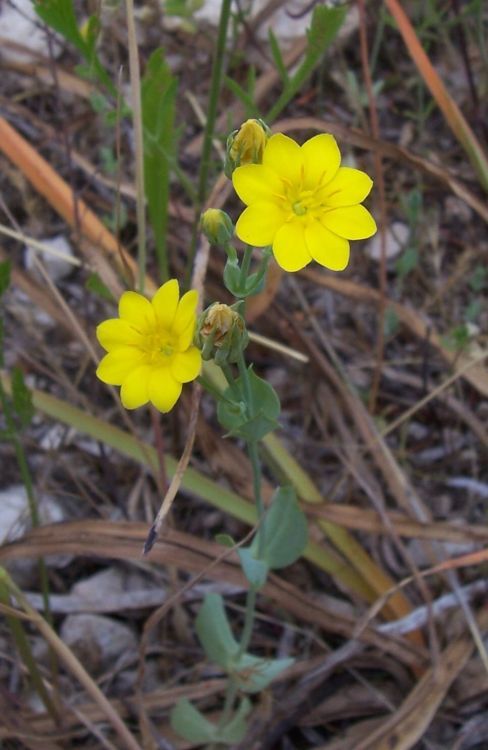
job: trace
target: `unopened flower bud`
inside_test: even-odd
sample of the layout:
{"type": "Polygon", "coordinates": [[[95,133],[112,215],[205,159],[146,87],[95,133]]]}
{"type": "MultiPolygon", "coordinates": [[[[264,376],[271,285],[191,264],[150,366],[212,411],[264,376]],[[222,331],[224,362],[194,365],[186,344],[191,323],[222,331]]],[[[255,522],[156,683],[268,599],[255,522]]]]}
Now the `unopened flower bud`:
{"type": "Polygon", "coordinates": [[[224,171],[227,177],[230,178],[234,170],[239,166],[247,164],[260,164],[262,161],[264,148],[271,132],[266,124],[262,120],[252,119],[248,119],[239,129],[232,132],[227,139],[227,151],[224,171]]]}
{"type": "Polygon", "coordinates": [[[230,241],[234,234],[234,226],[229,216],[222,210],[213,208],[209,208],[201,215],[201,227],[203,232],[211,244],[224,246],[230,241]]]}
{"type": "Polygon", "coordinates": [[[194,344],[201,350],[203,360],[213,359],[219,365],[236,362],[240,352],[244,350],[248,343],[248,335],[244,320],[236,308],[239,304],[232,306],[220,303],[214,303],[201,314],[198,321],[194,344]]]}

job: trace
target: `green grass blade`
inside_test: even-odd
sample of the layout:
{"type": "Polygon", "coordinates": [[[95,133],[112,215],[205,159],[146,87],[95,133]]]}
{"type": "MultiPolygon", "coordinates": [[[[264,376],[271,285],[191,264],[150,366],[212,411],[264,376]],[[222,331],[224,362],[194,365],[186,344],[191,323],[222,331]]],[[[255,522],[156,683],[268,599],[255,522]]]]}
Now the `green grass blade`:
{"type": "Polygon", "coordinates": [[[149,219],[154,233],[160,280],[165,282],[169,277],[169,265],[167,251],[167,235],[169,192],[171,164],[176,158],[176,145],[174,133],[175,105],[177,90],[177,81],[173,76],[165,60],[163,49],[158,49],[150,56],[141,85],[141,93],[144,148],[144,181],[149,219]]]}
{"type": "Polygon", "coordinates": [[[307,35],[308,42],[303,61],[265,118],[269,123],[273,122],[288,103],[302,87],[320,61],[321,58],[336,37],[345,18],[346,12],[346,7],[329,8],[318,4],[314,9],[310,28],[307,35]]]}

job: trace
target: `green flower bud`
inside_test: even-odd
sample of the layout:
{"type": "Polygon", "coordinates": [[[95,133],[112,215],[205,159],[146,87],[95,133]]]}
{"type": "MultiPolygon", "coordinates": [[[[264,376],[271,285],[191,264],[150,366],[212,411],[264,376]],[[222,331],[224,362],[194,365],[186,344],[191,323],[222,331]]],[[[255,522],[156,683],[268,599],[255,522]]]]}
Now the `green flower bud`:
{"type": "Polygon", "coordinates": [[[209,208],[201,215],[201,229],[211,244],[224,246],[228,244],[234,234],[234,226],[228,214],[219,209],[209,208]]]}
{"type": "Polygon", "coordinates": [[[195,338],[195,344],[201,351],[203,360],[215,359],[216,364],[221,365],[236,362],[240,352],[246,348],[249,339],[244,320],[238,311],[239,302],[232,306],[220,303],[214,303],[199,316],[195,338]]]}
{"type": "Polygon", "coordinates": [[[224,170],[227,177],[230,178],[234,169],[241,165],[250,164],[260,164],[262,161],[264,149],[271,132],[267,125],[262,120],[252,119],[248,119],[239,129],[232,132],[227,139],[227,151],[224,170]]]}

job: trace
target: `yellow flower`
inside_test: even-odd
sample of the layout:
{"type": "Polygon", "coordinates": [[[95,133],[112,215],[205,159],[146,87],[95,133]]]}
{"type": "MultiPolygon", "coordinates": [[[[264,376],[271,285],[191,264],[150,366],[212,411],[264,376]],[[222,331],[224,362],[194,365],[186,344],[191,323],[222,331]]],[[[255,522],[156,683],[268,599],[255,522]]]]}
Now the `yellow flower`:
{"type": "Polygon", "coordinates": [[[96,332],[99,343],[108,352],[100,362],[96,374],[104,383],[121,386],[121,401],[125,408],[132,409],[142,406],[149,401],[161,412],[167,412],[172,409],[181,394],[182,384],[193,380],[199,375],[201,367],[201,355],[199,349],[192,345],[196,322],[196,308],[199,294],[193,289],[179,298],[179,288],[177,280],[173,279],[162,285],[150,301],[140,294],[131,291],[123,292],[119,302],[119,318],[106,320],[99,325],[96,332]]]}
{"type": "Polygon", "coordinates": [[[247,207],[240,216],[236,226],[236,234],[244,242],[259,247],[271,245],[277,263],[286,271],[302,270],[313,259],[326,268],[339,271],[346,267],[349,259],[349,240],[371,237],[376,231],[376,224],[370,213],[360,204],[370,192],[373,183],[367,174],[359,170],[340,166],[341,155],[334,137],[329,134],[320,134],[308,140],[301,146],[284,134],[276,134],[269,139],[264,150],[262,164],[250,164],[239,167],[233,172],[232,179],[235,190],[247,207]]]}

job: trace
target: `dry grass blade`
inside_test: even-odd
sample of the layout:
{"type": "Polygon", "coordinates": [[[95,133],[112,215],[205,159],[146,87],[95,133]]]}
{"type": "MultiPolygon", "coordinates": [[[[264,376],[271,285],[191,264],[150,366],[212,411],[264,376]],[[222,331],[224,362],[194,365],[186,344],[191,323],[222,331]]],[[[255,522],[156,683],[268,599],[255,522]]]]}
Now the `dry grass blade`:
{"type": "Polygon", "coordinates": [[[106,718],[122,742],[122,746],[130,750],[141,750],[141,747],[106,697],[73,653],[63,642],[44,618],[31,607],[25,597],[11,580],[8,584],[13,595],[26,613],[30,616],[33,623],[49,645],[68,669],[84,687],[87,692],[103,711],[106,718]]]}
{"type": "MultiPolygon", "coordinates": [[[[356,750],[409,750],[422,738],[451,685],[465,665],[473,650],[474,646],[472,639],[465,635],[449,645],[441,655],[436,668],[429,669],[419,681],[398,710],[374,732],[356,745],[356,750]]],[[[480,615],[480,625],[483,630],[488,626],[488,611],[480,615]]]]}
{"type": "MultiPolygon", "coordinates": [[[[387,511],[389,521],[401,537],[420,538],[462,544],[473,542],[484,544],[488,543],[488,526],[451,523],[439,521],[430,523],[416,521],[407,517],[402,513],[395,511],[387,511]]],[[[379,513],[375,510],[352,505],[328,503],[319,508],[314,507],[308,510],[308,514],[325,518],[348,528],[365,531],[376,534],[384,534],[387,530],[379,513]]]]}
{"type": "MultiPolygon", "coordinates": [[[[393,309],[402,323],[420,339],[425,340],[439,352],[445,361],[455,368],[456,376],[461,376],[471,384],[482,395],[488,397],[488,373],[482,362],[486,356],[486,352],[474,359],[462,354],[457,355],[443,346],[440,336],[427,321],[414,310],[392,300],[388,298],[387,305],[393,309]]],[[[335,276],[325,274],[318,271],[307,269],[299,273],[316,283],[353,299],[374,303],[379,302],[379,293],[375,290],[355,282],[335,276]]]]}
{"type": "MultiPolygon", "coordinates": [[[[148,529],[145,524],[139,523],[99,521],[81,521],[42,527],[30,533],[18,541],[0,547],[0,560],[10,560],[65,553],[86,557],[91,556],[114,559],[140,561],[141,547],[148,529]]],[[[165,534],[153,547],[151,559],[154,564],[171,565],[190,572],[198,572],[208,567],[208,575],[213,580],[219,580],[245,588],[246,582],[236,556],[211,565],[222,552],[222,546],[190,535],[168,529],[165,534]]],[[[315,600],[284,579],[273,575],[263,589],[263,594],[299,620],[317,625],[328,631],[352,638],[355,630],[356,618],[342,615],[315,600]]],[[[395,655],[397,659],[410,666],[419,666],[425,658],[424,651],[396,637],[386,636],[368,627],[362,630],[360,637],[363,642],[395,655]]]]}
{"type": "MultiPolygon", "coordinates": [[[[73,228],[76,224],[75,199],[70,187],[38,152],[4,119],[0,117],[0,148],[5,154],[23,173],[37,190],[65,220],[73,228]]],[[[132,257],[120,247],[113,235],[83,201],[78,200],[77,205],[81,234],[92,243],[104,250],[111,262],[119,266],[121,275],[124,275],[126,268],[130,269],[131,274],[135,278],[137,274],[137,267],[132,257]]],[[[146,278],[146,289],[154,290],[154,285],[150,278],[146,278]]]]}
{"type": "Polygon", "coordinates": [[[397,23],[409,52],[431,93],[445,117],[452,131],[465,150],[483,188],[488,192],[488,163],[487,158],[474,133],[457,105],[449,94],[436,70],[433,66],[421,45],[413,27],[406,14],[397,0],[385,0],[386,5],[397,23]]]}

